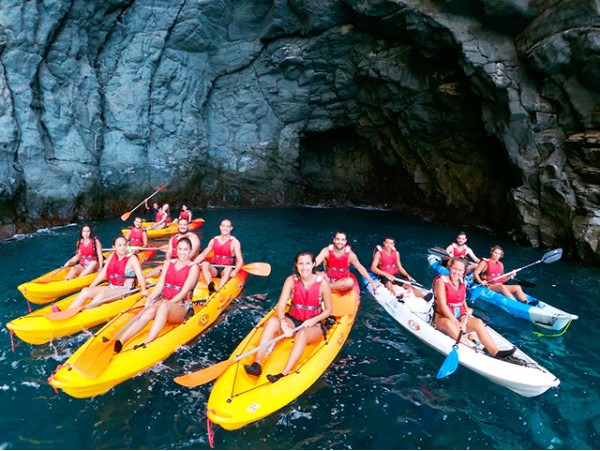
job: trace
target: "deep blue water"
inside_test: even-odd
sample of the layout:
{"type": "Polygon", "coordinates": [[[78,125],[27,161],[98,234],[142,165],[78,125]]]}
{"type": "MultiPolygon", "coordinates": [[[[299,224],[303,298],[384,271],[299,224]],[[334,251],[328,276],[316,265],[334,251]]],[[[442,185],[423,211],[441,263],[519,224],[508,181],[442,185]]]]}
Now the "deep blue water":
{"type": "MultiPolygon", "coordinates": [[[[234,432],[214,427],[216,448],[241,449],[331,448],[336,449],[600,449],[599,317],[597,305],[600,270],[565,258],[556,263],[537,265],[519,274],[538,285],[527,292],[579,317],[565,334],[554,339],[537,336],[533,325],[493,308],[477,308],[475,313],[561,379],[561,386],[535,398],[524,398],[461,367],[449,378],[439,382],[435,377],[444,357],[410,336],[364,291],[360,311],[348,340],[329,370],[305,393],[282,410],[234,432]]],[[[8,331],[4,326],[0,332],[0,449],[123,449],[208,448],[205,408],[212,384],[188,390],[172,382],[174,376],[226,359],[241,339],[275,303],[285,277],[290,273],[293,257],[299,250],[308,249],[316,252],[329,243],[336,229],[346,230],[349,241],[364,265],[370,265],[373,247],[389,235],[394,236],[406,270],[419,281],[428,285],[433,278],[426,265],[427,248],[434,245],[445,246],[457,235],[454,228],[392,212],[355,209],[288,208],[284,209],[226,209],[195,210],[195,216],[206,218],[202,242],[218,233],[218,223],[226,216],[234,221],[234,235],[240,239],[246,262],[267,261],[274,267],[270,278],[249,277],[241,297],[233,302],[217,324],[159,365],[95,398],[77,399],[55,392],[46,379],[89,336],[84,333],[39,346],[20,343],[13,354],[8,331]],[[257,294],[267,294],[265,301],[251,297],[257,294]]],[[[3,289],[0,301],[0,319],[3,324],[26,312],[27,306],[16,286],[55,268],[72,255],[79,226],[72,225],[0,243],[0,285],[3,289]]],[[[469,244],[480,257],[487,255],[492,244],[501,244],[505,250],[504,267],[515,268],[540,259],[542,252],[506,241],[486,230],[467,229],[469,244]]],[[[122,226],[119,219],[96,224],[96,231],[106,248],[122,226]]]]}

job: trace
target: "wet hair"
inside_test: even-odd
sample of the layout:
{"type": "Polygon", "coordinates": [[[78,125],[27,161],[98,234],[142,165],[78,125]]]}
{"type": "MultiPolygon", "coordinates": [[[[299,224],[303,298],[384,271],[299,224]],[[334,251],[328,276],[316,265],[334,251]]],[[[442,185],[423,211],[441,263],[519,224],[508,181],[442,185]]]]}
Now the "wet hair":
{"type": "Polygon", "coordinates": [[[192,246],[192,244],[190,239],[186,237],[182,237],[184,238],[179,239],[177,243],[178,246],[180,242],[181,244],[182,242],[187,243],[191,250],[192,246]]]}
{"type": "Polygon", "coordinates": [[[491,255],[495,250],[499,250],[501,253],[501,257],[505,256],[504,255],[504,252],[502,248],[498,245],[496,245],[491,248],[490,253],[491,255]]]}
{"type": "Polygon", "coordinates": [[[126,241],[126,238],[122,235],[117,235],[113,238],[112,242],[113,248],[116,244],[117,240],[122,238],[122,239],[126,241]]]}
{"type": "MultiPolygon", "coordinates": [[[[300,275],[297,269],[297,265],[300,258],[300,257],[305,256],[309,256],[313,264],[315,263],[315,258],[313,253],[309,251],[305,250],[300,252],[296,255],[296,256],[294,260],[293,271],[294,274],[299,277],[300,275]]],[[[313,268],[312,272],[316,274],[316,264],[313,268]]]]}
{"type": "Polygon", "coordinates": [[[82,233],[84,228],[87,227],[90,229],[90,239],[93,240],[95,239],[93,226],[91,224],[87,224],[87,223],[81,226],[79,234],[79,240],[80,242],[83,238],[83,237],[82,233]]]}
{"type": "Polygon", "coordinates": [[[447,267],[449,270],[453,265],[455,263],[462,263],[464,267],[465,271],[466,271],[468,267],[468,263],[466,259],[462,257],[451,257],[449,261],[447,267]]]}

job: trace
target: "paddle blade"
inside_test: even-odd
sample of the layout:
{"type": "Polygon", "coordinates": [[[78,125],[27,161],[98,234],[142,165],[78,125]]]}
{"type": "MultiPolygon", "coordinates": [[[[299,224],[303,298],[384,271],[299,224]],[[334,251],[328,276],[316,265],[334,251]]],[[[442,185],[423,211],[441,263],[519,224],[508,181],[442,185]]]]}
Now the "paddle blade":
{"type": "Polygon", "coordinates": [[[428,248],[428,254],[433,255],[441,258],[445,257],[449,257],[449,255],[446,251],[446,250],[436,246],[428,248]]]}
{"type": "Polygon", "coordinates": [[[101,342],[86,349],[73,364],[74,368],[82,375],[88,378],[95,378],[103,372],[111,361],[114,354],[114,347],[115,339],[112,339],[105,342],[101,342]]]}
{"type": "Polygon", "coordinates": [[[122,215],[121,216],[121,220],[124,222],[128,220],[131,214],[131,211],[130,211],[128,212],[127,212],[122,215]]]}
{"type": "Polygon", "coordinates": [[[229,360],[222,361],[209,367],[184,375],[174,378],[175,382],[183,386],[190,387],[194,387],[205,384],[217,378],[227,370],[236,360],[234,359],[227,359],[229,360]]]}
{"type": "Polygon", "coordinates": [[[437,379],[441,379],[447,377],[455,372],[458,367],[459,360],[458,357],[457,348],[453,347],[451,351],[447,356],[439,370],[437,375],[437,379]]]}
{"type": "Polygon", "coordinates": [[[46,314],[45,317],[51,320],[56,320],[56,321],[70,318],[78,313],[82,310],[84,306],[79,306],[81,307],[71,308],[67,309],[63,311],[53,312],[46,314]]]}
{"type": "Polygon", "coordinates": [[[558,248],[548,252],[542,257],[542,261],[545,263],[552,263],[557,261],[561,259],[563,251],[562,248],[558,248]]]}
{"type": "Polygon", "coordinates": [[[267,263],[261,262],[253,262],[243,266],[242,269],[248,273],[253,275],[266,277],[270,275],[271,271],[271,265],[267,263]]]}

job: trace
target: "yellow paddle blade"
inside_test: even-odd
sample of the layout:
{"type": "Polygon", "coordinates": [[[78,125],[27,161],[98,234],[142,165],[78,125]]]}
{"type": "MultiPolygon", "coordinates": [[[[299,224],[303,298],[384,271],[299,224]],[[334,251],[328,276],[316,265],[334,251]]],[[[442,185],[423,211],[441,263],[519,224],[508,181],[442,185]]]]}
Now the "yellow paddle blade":
{"type": "Polygon", "coordinates": [[[227,359],[229,360],[222,361],[209,367],[184,375],[174,378],[175,382],[183,386],[190,387],[194,387],[205,384],[217,378],[227,370],[236,360],[234,359],[227,359]]]}
{"type": "Polygon", "coordinates": [[[34,282],[37,283],[44,283],[42,284],[48,283],[53,281],[53,276],[55,275],[63,269],[62,267],[53,271],[41,279],[34,282]]]}
{"type": "Polygon", "coordinates": [[[80,312],[84,307],[85,306],[81,306],[74,308],[70,308],[63,311],[53,312],[46,314],[45,317],[51,320],[62,320],[70,318],[80,312]]]}
{"type": "Polygon", "coordinates": [[[74,363],[74,368],[82,375],[88,378],[95,378],[103,372],[111,361],[114,354],[114,344],[116,340],[114,338],[110,340],[100,342],[87,348],[74,363]]]}
{"type": "Polygon", "coordinates": [[[265,277],[270,275],[271,271],[271,265],[267,263],[261,262],[254,262],[245,265],[241,268],[246,272],[257,276],[261,276],[265,277]]]}

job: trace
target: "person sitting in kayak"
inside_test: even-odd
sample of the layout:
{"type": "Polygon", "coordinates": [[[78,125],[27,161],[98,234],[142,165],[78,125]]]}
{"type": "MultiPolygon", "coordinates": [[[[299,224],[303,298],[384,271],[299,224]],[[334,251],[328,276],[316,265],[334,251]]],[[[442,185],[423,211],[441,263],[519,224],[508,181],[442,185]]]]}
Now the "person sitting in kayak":
{"type": "Polygon", "coordinates": [[[468,332],[476,332],[479,339],[491,356],[499,358],[507,357],[513,354],[517,348],[499,351],[482,320],[472,316],[473,309],[468,307],[466,301],[466,286],[464,279],[468,261],[461,257],[455,257],[450,260],[449,267],[450,275],[438,275],[433,282],[433,287],[435,294],[435,305],[434,327],[456,340],[461,330],[463,331],[462,343],[468,346],[472,345],[465,336],[468,332]],[[469,316],[465,326],[464,321],[468,312],[469,316]]]}
{"type": "Polygon", "coordinates": [[[150,216],[149,222],[150,221],[154,221],[160,209],[160,207],[158,203],[157,202],[153,202],[152,207],[148,207],[148,199],[144,199],[145,208],[150,216]]]}
{"type": "Polygon", "coordinates": [[[476,267],[480,260],[474,253],[472,249],[465,244],[467,240],[467,236],[465,232],[460,231],[456,238],[456,242],[451,243],[446,249],[446,251],[450,257],[460,257],[469,258],[476,263],[474,264],[469,264],[467,268],[467,273],[472,272],[476,267]]]}
{"type": "Polygon", "coordinates": [[[356,255],[347,244],[347,235],[344,231],[339,231],[334,234],[333,243],[323,248],[317,256],[315,260],[317,266],[326,262],[326,276],[331,290],[339,292],[350,290],[354,285],[354,280],[350,275],[349,269],[351,264],[355,267],[361,275],[371,282],[374,288],[381,284],[377,281],[373,281],[368,272],[363,266],[356,255]]]}
{"type": "Polygon", "coordinates": [[[209,292],[212,293],[220,290],[230,278],[235,277],[244,264],[239,240],[230,234],[233,229],[232,222],[228,219],[223,219],[219,227],[221,234],[215,237],[209,241],[208,245],[195,260],[196,263],[201,264],[202,272],[204,279],[208,284],[209,292]],[[216,289],[212,277],[221,277],[216,289]],[[203,261],[212,252],[214,254],[211,261],[203,261]]]}
{"type": "Polygon", "coordinates": [[[190,256],[192,260],[197,256],[200,250],[201,244],[199,237],[195,232],[188,230],[189,226],[189,221],[184,218],[179,218],[177,222],[178,224],[178,233],[172,237],[169,241],[168,249],[166,253],[166,260],[170,260],[177,257],[177,245],[179,240],[183,238],[188,238],[192,245],[190,256]]]}
{"type": "Polygon", "coordinates": [[[185,204],[181,206],[181,210],[179,215],[179,219],[186,219],[189,221],[187,222],[192,222],[193,218],[193,214],[191,210],[189,210],[187,206],[185,204]]]}
{"type": "Polygon", "coordinates": [[[133,247],[148,247],[148,236],[146,231],[142,227],[142,217],[136,217],[133,222],[134,228],[129,230],[126,235],[127,245],[133,247]]]}
{"type": "MultiPolygon", "coordinates": [[[[86,300],[92,298],[92,302],[108,297],[127,292],[135,285],[136,278],[141,287],[141,293],[147,296],[146,282],[142,272],[141,265],[136,255],[128,255],[126,238],[122,235],[114,238],[113,243],[114,252],[107,258],[107,263],[99,272],[93,282],[79,293],[68,308],[75,308],[83,305],[86,300]],[[105,278],[109,281],[109,286],[104,285],[98,286],[105,278]]],[[[53,304],[52,311],[59,311],[57,306],[53,304]]]]}
{"type": "MultiPolygon", "coordinates": [[[[273,383],[290,373],[302,355],[307,344],[313,343],[324,337],[324,328],[322,321],[329,317],[332,311],[331,291],[327,282],[322,275],[317,275],[315,258],[311,252],[303,251],[297,254],[294,262],[293,275],[288,276],[285,281],[276,308],[277,316],[272,317],[268,320],[260,339],[260,344],[266,343],[282,333],[289,338],[294,334],[293,329],[302,326],[302,328],[295,332],[293,345],[286,363],[281,373],[267,375],[267,379],[273,383]],[[291,305],[289,311],[285,312],[288,301],[291,296],[291,305]],[[321,310],[321,301],[324,305],[321,310]]],[[[265,347],[256,352],[255,361],[250,365],[244,365],[246,372],[251,375],[259,376],[262,372],[261,364],[269,350],[265,347]]]]}
{"type": "Polygon", "coordinates": [[[165,203],[158,211],[155,218],[154,224],[146,228],[146,230],[156,230],[165,228],[169,219],[169,204],[165,203]]]}
{"type": "Polygon", "coordinates": [[[79,238],[76,244],[76,254],[63,265],[64,268],[71,266],[71,268],[63,280],[69,280],[89,274],[97,271],[102,267],[103,261],[102,246],[100,241],[97,237],[93,235],[93,226],[86,224],[81,227],[79,238]]]}
{"type": "Polygon", "coordinates": [[[514,300],[518,300],[529,305],[529,301],[521,286],[512,284],[510,286],[504,283],[515,277],[516,273],[512,272],[499,279],[499,276],[504,275],[504,266],[500,261],[504,254],[503,249],[499,246],[495,246],[491,248],[491,254],[490,258],[482,258],[473,274],[476,282],[491,290],[514,300]]]}
{"type": "MultiPolygon", "coordinates": [[[[379,280],[384,283],[388,290],[394,293],[393,283],[398,273],[410,281],[415,281],[403,267],[400,261],[400,255],[395,246],[395,240],[387,236],[383,242],[383,246],[377,245],[374,251],[371,267],[371,272],[379,276],[379,280]]],[[[405,283],[401,286],[406,289],[411,289],[417,297],[426,297],[427,300],[431,299],[431,294],[424,295],[418,290],[408,283],[405,283]]]]}
{"type": "Polygon", "coordinates": [[[181,238],[177,244],[177,255],[176,259],[165,261],[159,280],[151,293],[147,298],[144,312],[126,329],[121,337],[115,342],[114,351],[119,353],[126,342],[140,332],[153,319],[153,323],[144,342],[133,347],[135,349],[145,346],[156,338],[167,322],[178,324],[183,323],[188,315],[193,315],[193,309],[190,299],[199,278],[199,268],[190,258],[192,243],[188,238],[181,238]]]}

